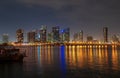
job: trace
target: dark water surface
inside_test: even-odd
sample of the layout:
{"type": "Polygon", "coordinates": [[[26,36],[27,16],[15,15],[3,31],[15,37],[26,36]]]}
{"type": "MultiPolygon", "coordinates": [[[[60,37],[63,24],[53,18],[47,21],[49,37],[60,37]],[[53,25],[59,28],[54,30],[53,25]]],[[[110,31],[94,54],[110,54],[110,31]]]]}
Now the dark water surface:
{"type": "Polygon", "coordinates": [[[62,46],[31,46],[27,47],[18,47],[21,51],[25,51],[26,49],[26,53],[28,57],[25,57],[23,63],[0,63],[0,78],[120,78],[120,49],[116,48],[88,48],[77,46],[76,49],[73,45],[73,47],[69,46],[70,47],[62,46]]]}

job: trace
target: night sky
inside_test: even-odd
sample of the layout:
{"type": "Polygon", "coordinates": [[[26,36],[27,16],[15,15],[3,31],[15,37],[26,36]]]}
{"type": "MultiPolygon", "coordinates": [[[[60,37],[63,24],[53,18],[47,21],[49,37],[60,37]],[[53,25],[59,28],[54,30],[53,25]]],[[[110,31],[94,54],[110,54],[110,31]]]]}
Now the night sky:
{"type": "Polygon", "coordinates": [[[16,40],[16,35],[15,33],[18,28],[20,28],[24,29],[25,33],[34,29],[40,29],[41,25],[46,25],[48,29],[48,31],[51,31],[51,28],[54,26],[60,26],[61,30],[63,28],[70,27],[71,34],[71,38],[74,32],[79,32],[77,31],[83,30],[84,34],[84,38],[85,37],[88,35],[90,35],[97,39],[101,40],[102,39],[102,35],[103,27],[108,27],[109,29],[109,37],[114,34],[120,34],[120,0],[0,0],[0,39],[2,39],[2,34],[4,33],[8,33],[11,41],[16,40]]]}

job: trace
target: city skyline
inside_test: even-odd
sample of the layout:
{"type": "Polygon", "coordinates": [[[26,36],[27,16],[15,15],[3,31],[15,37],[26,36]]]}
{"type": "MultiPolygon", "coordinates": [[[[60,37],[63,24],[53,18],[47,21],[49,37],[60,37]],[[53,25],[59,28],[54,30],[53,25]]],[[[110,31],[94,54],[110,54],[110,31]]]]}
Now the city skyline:
{"type": "MultiPolygon", "coordinates": [[[[15,39],[17,40],[13,41],[12,42],[16,42],[21,43],[26,42],[30,43],[29,42],[31,43],[32,41],[32,43],[37,42],[70,42],[72,41],[79,42],[77,41],[82,42],[105,42],[109,43],[110,42],[119,42],[120,37],[119,36],[118,34],[110,34],[113,35],[109,37],[110,33],[109,35],[109,28],[107,27],[103,27],[103,31],[101,31],[102,33],[101,32],[102,36],[102,39],[97,39],[91,34],[85,36],[84,34],[85,34],[83,30],[80,30],[73,33],[73,35],[69,34],[71,33],[70,31],[71,29],[67,27],[67,28],[62,29],[58,26],[55,26],[50,29],[52,30],[48,32],[47,26],[42,25],[41,28],[37,29],[33,29],[33,30],[27,32],[23,29],[20,28],[16,30],[15,35],[16,33],[15,37],[16,35],[15,39]]],[[[10,39],[8,38],[10,37],[9,34],[5,33],[3,34],[1,35],[3,35],[1,43],[2,42],[11,42],[10,39]]]]}
{"type": "Polygon", "coordinates": [[[114,34],[120,34],[120,30],[119,32],[120,26],[120,21],[119,23],[120,17],[120,4],[119,6],[120,1],[118,0],[108,0],[110,1],[104,0],[99,0],[101,1],[94,0],[88,1],[90,0],[68,0],[70,1],[64,0],[50,0],[52,1],[46,0],[5,0],[4,1],[0,1],[0,27],[1,25],[0,32],[0,36],[1,34],[0,40],[2,40],[2,34],[6,33],[10,35],[9,36],[10,41],[15,41],[16,39],[16,35],[15,33],[17,29],[21,28],[25,30],[27,32],[33,29],[38,29],[42,26],[40,25],[46,25],[49,31],[47,32],[51,31],[51,28],[55,26],[60,26],[60,28],[64,28],[69,27],[70,29],[71,35],[73,35],[73,33],[79,31],[79,30],[83,30],[85,38],[87,34],[88,35],[92,35],[94,38],[98,39],[101,39],[103,36],[103,32],[102,34],[103,27],[108,27],[109,31],[109,37],[110,37],[114,34]]]}

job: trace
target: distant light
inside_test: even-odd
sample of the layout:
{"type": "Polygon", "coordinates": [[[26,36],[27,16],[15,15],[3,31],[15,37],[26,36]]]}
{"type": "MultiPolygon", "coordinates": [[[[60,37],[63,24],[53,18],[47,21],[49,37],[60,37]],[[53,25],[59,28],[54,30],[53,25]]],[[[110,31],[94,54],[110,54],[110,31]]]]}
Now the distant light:
{"type": "Polygon", "coordinates": [[[40,34],[38,34],[38,38],[40,38],[40,34]]]}
{"type": "Polygon", "coordinates": [[[64,33],[64,30],[61,30],[60,33],[64,33]]]}

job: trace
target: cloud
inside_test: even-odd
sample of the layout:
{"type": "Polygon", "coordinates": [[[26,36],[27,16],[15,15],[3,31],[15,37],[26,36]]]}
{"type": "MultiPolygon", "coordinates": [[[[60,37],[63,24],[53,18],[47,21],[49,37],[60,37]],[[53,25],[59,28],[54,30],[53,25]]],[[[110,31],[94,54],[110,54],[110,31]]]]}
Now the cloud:
{"type": "MultiPolygon", "coordinates": [[[[71,20],[78,20],[76,21],[84,20],[88,20],[92,21],[90,20],[103,19],[109,17],[110,19],[112,18],[116,18],[114,17],[118,18],[118,16],[120,13],[120,4],[119,6],[120,1],[118,0],[10,0],[12,1],[8,0],[5,0],[4,2],[5,4],[5,2],[10,4],[14,2],[14,3],[18,3],[28,7],[30,6],[31,7],[45,7],[53,9],[53,11],[54,11],[57,18],[61,18],[71,20]]],[[[47,10],[49,9],[44,9],[47,10]]]]}
{"type": "Polygon", "coordinates": [[[120,9],[120,5],[118,4],[120,4],[120,0],[2,0],[4,1],[0,1],[0,3],[1,5],[6,4],[8,5],[9,4],[13,5],[11,4],[16,3],[21,4],[28,7],[29,6],[34,7],[38,6],[37,7],[41,6],[39,7],[44,7],[51,8],[57,10],[66,11],[69,7],[71,11],[72,8],[72,12],[74,10],[82,10],[80,11],[85,10],[105,10],[103,9],[108,10],[110,9],[114,10],[118,10],[120,9]]]}
{"type": "Polygon", "coordinates": [[[120,8],[120,4],[119,6],[120,2],[120,0],[2,0],[1,2],[0,0],[0,4],[3,4],[8,3],[6,4],[18,3],[23,4],[27,6],[34,6],[32,7],[36,6],[40,6],[47,7],[55,9],[62,9],[69,6],[83,8],[88,7],[89,8],[93,7],[91,8],[95,7],[99,7],[100,6],[106,8],[114,8],[112,9],[120,8]]]}
{"type": "Polygon", "coordinates": [[[108,0],[110,1],[106,0],[17,0],[17,2],[21,3],[27,6],[34,6],[32,7],[37,6],[46,7],[56,10],[56,17],[59,19],[64,19],[66,21],[78,23],[83,22],[93,22],[108,21],[113,20],[113,22],[116,18],[119,19],[120,19],[120,17],[118,17],[120,12],[120,4],[119,6],[120,1],[118,0],[108,0]]]}
{"type": "Polygon", "coordinates": [[[51,8],[56,9],[60,9],[67,6],[78,6],[85,0],[17,0],[17,1],[26,5],[33,6],[42,6],[51,8]]]}
{"type": "Polygon", "coordinates": [[[58,9],[62,8],[66,6],[76,6],[80,7],[83,6],[81,7],[85,6],[83,7],[87,6],[85,7],[94,6],[98,6],[96,5],[100,6],[99,5],[106,7],[118,7],[120,2],[119,0],[15,0],[18,2],[22,3],[26,5],[37,6],[44,6],[53,8],[58,9]]]}

